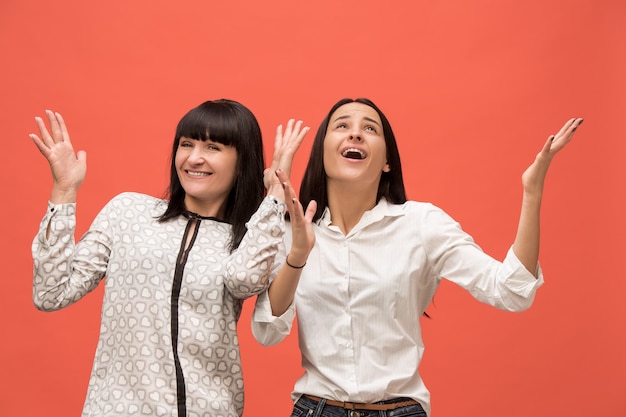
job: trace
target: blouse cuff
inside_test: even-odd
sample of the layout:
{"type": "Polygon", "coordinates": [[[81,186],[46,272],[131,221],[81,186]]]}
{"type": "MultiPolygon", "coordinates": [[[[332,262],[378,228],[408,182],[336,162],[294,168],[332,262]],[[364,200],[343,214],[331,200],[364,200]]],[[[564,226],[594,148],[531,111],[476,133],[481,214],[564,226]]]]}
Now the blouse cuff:
{"type": "Polygon", "coordinates": [[[55,204],[49,201],[48,202],[48,207],[47,214],[48,216],[55,215],[71,216],[75,215],[76,209],[76,203],[55,204]]]}

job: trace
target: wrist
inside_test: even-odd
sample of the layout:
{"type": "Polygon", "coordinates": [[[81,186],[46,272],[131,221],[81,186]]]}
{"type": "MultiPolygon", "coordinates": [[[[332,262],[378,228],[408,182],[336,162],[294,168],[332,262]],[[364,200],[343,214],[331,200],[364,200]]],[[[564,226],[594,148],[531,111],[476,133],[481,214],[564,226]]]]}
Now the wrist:
{"type": "Polygon", "coordinates": [[[285,200],[285,196],[284,187],[279,183],[273,183],[269,186],[268,191],[268,195],[270,195],[278,199],[282,202],[286,201],[285,200]]]}
{"type": "Polygon", "coordinates": [[[72,203],[76,202],[77,192],[77,188],[70,188],[66,189],[54,187],[53,188],[50,195],[50,201],[54,204],[61,204],[72,203]]]}
{"type": "Polygon", "coordinates": [[[302,262],[298,261],[294,261],[294,259],[290,259],[290,255],[292,254],[288,253],[286,258],[285,263],[290,267],[294,269],[302,269],[306,264],[306,260],[302,262]]]}

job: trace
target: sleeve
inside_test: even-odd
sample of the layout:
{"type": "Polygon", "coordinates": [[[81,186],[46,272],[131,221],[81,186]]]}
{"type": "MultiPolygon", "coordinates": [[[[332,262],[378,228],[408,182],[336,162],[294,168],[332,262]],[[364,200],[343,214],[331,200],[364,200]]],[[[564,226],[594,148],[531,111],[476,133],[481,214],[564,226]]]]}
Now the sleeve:
{"type": "MultiPolygon", "coordinates": [[[[261,344],[265,346],[271,346],[277,344],[290,334],[296,313],[295,304],[294,300],[285,313],[278,317],[272,314],[271,302],[266,289],[257,298],[251,320],[252,333],[255,339],[261,344]]],[[[284,244],[281,253],[281,262],[275,266],[274,278],[283,265],[286,255],[286,248],[291,246],[291,230],[287,221],[287,224],[284,239],[284,244]]]]}
{"type": "Polygon", "coordinates": [[[39,230],[32,243],[33,269],[33,301],[36,307],[43,311],[55,311],[71,305],[96,288],[106,271],[110,254],[111,240],[104,227],[97,227],[105,224],[110,208],[106,207],[101,211],[90,228],[76,245],[74,236],[76,225],[76,203],[56,205],[49,202],[47,211],[40,224],[39,230]]]}
{"type": "Polygon", "coordinates": [[[282,251],[284,253],[283,237],[285,230],[285,211],[286,207],[284,203],[271,196],[266,196],[256,212],[246,224],[248,230],[239,246],[228,259],[225,270],[225,283],[228,290],[234,297],[243,299],[258,294],[267,289],[276,271],[274,266],[282,251]]]}
{"type": "Polygon", "coordinates": [[[266,290],[258,296],[252,316],[252,334],[259,343],[265,346],[271,346],[277,344],[283,340],[286,336],[290,334],[295,315],[295,306],[293,301],[285,313],[279,317],[273,316],[272,313],[270,299],[266,290]]]}
{"type": "Polygon", "coordinates": [[[502,263],[488,255],[476,244],[471,236],[462,230],[459,224],[443,211],[433,206],[429,211],[423,224],[423,236],[434,274],[439,278],[444,278],[467,290],[473,297],[479,301],[507,311],[523,311],[532,305],[537,290],[543,283],[543,274],[538,264],[537,269],[537,278],[523,266],[510,247],[505,258],[502,263]]]}

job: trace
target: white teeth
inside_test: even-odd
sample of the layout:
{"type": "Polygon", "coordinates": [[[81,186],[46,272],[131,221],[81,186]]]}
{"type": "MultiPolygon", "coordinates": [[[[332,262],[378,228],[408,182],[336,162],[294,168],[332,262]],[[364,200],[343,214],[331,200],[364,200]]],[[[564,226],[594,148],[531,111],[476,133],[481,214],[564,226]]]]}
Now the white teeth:
{"type": "Polygon", "coordinates": [[[188,174],[192,176],[196,176],[200,177],[203,176],[207,176],[211,174],[202,172],[187,171],[188,174]]]}
{"type": "Polygon", "coordinates": [[[342,156],[354,159],[363,159],[366,157],[365,156],[364,152],[359,149],[355,148],[347,148],[342,152],[342,156]]]}

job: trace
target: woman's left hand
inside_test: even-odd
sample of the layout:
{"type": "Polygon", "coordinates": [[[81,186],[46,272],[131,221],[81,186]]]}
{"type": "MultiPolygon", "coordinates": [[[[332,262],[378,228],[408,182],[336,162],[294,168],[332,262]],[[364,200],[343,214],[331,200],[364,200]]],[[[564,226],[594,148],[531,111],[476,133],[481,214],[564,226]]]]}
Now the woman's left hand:
{"type": "Polygon", "coordinates": [[[274,145],[274,150],[271,167],[264,170],[264,184],[269,193],[279,198],[285,199],[281,183],[276,174],[277,169],[282,170],[287,177],[290,177],[293,158],[296,152],[310,128],[308,127],[302,127],[303,122],[301,120],[297,121],[290,118],[283,133],[283,126],[280,124],[277,128],[274,145]]]}
{"type": "Polygon", "coordinates": [[[539,153],[537,155],[534,161],[526,170],[522,176],[522,182],[525,192],[533,193],[536,192],[541,193],[543,188],[544,181],[550,164],[555,155],[570,142],[576,130],[584,120],[581,118],[572,118],[566,122],[558,133],[550,136],[539,153]]]}

